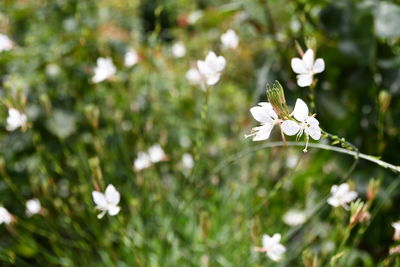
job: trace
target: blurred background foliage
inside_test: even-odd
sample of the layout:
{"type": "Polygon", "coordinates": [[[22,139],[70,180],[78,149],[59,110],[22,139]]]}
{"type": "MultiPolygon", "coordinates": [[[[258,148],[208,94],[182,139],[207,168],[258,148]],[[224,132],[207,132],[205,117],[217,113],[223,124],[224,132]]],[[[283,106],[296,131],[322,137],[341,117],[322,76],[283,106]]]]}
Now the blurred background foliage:
{"type": "MultiPolygon", "coordinates": [[[[400,7],[398,1],[350,0],[197,0],[2,0],[0,4],[0,32],[8,35],[15,43],[14,49],[0,54],[1,99],[0,166],[0,201],[15,217],[15,223],[0,228],[0,259],[3,265],[30,266],[273,266],[315,266],[328,266],[339,249],[343,249],[334,266],[393,266],[400,263],[398,257],[388,255],[389,247],[393,245],[391,223],[399,219],[400,177],[369,162],[359,161],[348,179],[364,200],[370,179],[380,180],[381,184],[377,198],[372,202],[370,223],[354,228],[344,247],[340,247],[350,215],[343,209],[333,209],[325,204],[331,186],[344,180],[354,160],[348,156],[312,149],[305,155],[300,148],[259,149],[260,144],[242,138],[256,124],[248,109],[265,98],[265,84],[278,80],[283,84],[288,102],[292,106],[297,97],[308,99],[308,90],[296,86],[296,77],[290,67],[290,59],[296,56],[295,40],[305,48],[307,38],[314,38],[318,57],[324,58],[327,68],[318,78],[316,93],[316,113],[323,129],[346,138],[364,152],[398,165],[400,141],[400,7]],[[210,49],[228,59],[221,81],[210,91],[207,119],[200,119],[206,93],[186,82],[185,73],[199,59],[203,59],[210,49]],[[102,190],[111,182],[121,193],[121,212],[116,216],[97,219],[91,193],[97,185],[102,190]],[[260,245],[262,234],[280,232],[289,251],[284,261],[274,264],[262,253],[253,252],[253,248],[260,245]],[[144,151],[159,142],[169,159],[141,172],[133,172],[132,165],[139,151],[144,151]],[[111,80],[96,84],[90,82],[97,57],[112,57],[118,72],[111,80]],[[28,131],[6,132],[7,105],[26,111],[29,119],[28,131]],[[304,225],[295,228],[284,224],[282,217],[291,208],[303,209],[311,216],[304,225]],[[219,37],[230,27],[240,36],[239,49],[221,50],[219,37]],[[29,218],[25,215],[25,201],[33,197],[39,198],[47,213],[29,218]],[[141,57],[139,63],[132,68],[123,67],[123,56],[130,47],[136,49],[141,57]],[[176,59],[171,54],[171,44],[183,40],[187,49],[186,57],[176,59]],[[195,156],[195,169],[183,169],[181,159],[184,152],[195,156]],[[194,11],[203,12],[199,20],[191,25],[187,20],[194,11]]],[[[280,140],[279,133],[274,133],[270,139],[280,140]]]]}

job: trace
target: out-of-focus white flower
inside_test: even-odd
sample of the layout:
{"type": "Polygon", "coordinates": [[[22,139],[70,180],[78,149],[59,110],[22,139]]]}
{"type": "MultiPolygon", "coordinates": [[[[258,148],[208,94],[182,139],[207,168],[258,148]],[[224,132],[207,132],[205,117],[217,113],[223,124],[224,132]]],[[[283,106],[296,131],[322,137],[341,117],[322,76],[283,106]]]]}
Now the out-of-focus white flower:
{"type": "Polygon", "coordinates": [[[149,148],[147,152],[140,152],[138,153],[138,157],[134,162],[134,169],[137,171],[150,167],[153,164],[162,161],[166,158],[165,152],[164,151],[159,144],[155,144],[149,148]]]}
{"type": "Polygon", "coordinates": [[[162,161],[164,158],[165,160],[165,155],[164,151],[159,144],[155,144],[148,149],[148,153],[150,160],[152,163],[156,163],[162,161]]]}
{"type": "Polygon", "coordinates": [[[32,199],[31,199],[26,202],[26,212],[28,216],[32,216],[39,213],[41,210],[41,205],[40,201],[36,198],[32,199]]]}
{"type": "Polygon", "coordinates": [[[124,65],[127,67],[131,67],[138,63],[139,57],[139,56],[136,50],[132,49],[130,49],[125,53],[124,58],[124,65]]]}
{"type": "Polygon", "coordinates": [[[261,126],[255,127],[252,129],[252,133],[244,136],[247,138],[253,136],[253,141],[259,141],[268,139],[273,128],[279,121],[278,116],[274,110],[271,104],[267,102],[261,102],[256,106],[251,108],[250,111],[255,120],[261,123],[261,126]]]}
{"type": "Polygon", "coordinates": [[[255,249],[259,252],[265,252],[270,259],[274,261],[278,261],[282,259],[284,253],[286,252],[286,248],[281,243],[280,245],[281,236],[278,232],[271,237],[268,235],[263,235],[262,239],[262,243],[263,247],[261,248],[257,248],[255,249]]]}
{"type": "Polygon", "coordinates": [[[188,16],[187,20],[189,24],[193,24],[195,23],[203,16],[203,12],[200,10],[196,10],[198,11],[191,12],[188,16]]]}
{"type": "Polygon", "coordinates": [[[185,153],[182,157],[182,162],[184,167],[188,169],[189,169],[193,168],[194,164],[194,160],[191,154],[187,153],[185,153]]]}
{"type": "Polygon", "coordinates": [[[234,30],[230,29],[228,31],[221,35],[220,39],[224,48],[232,49],[236,49],[238,46],[239,42],[239,38],[234,30]]]}
{"type": "Polygon", "coordinates": [[[186,48],[183,42],[179,41],[181,42],[176,42],[171,48],[173,56],[177,58],[181,58],[181,57],[185,56],[186,52],[186,48]]]}
{"type": "Polygon", "coordinates": [[[137,159],[134,162],[134,169],[138,171],[139,171],[143,169],[147,168],[151,166],[151,161],[149,155],[145,152],[139,152],[138,155],[137,159]]]}
{"type": "Polygon", "coordinates": [[[96,209],[102,210],[101,211],[101,213],[97,216],[100,220],[108,211],[109,216],[114,216],[119,213],[120,209],[118,205],[120,200],[120,194],[111,183],[106,187],[105,193],[102,193],[97,191],[93,191],[92,194],[93,199],[96,205],[96,209]]]}
{"type": "Polygon", "coordinates": [[[321,136],[321,130],[319,126],[319,122],[312,116],[308,116],[309,110],[306,104],[301,99],[297,99],[293,113],[294,118],[300,123],[290,120],[286,120],[281,124],[281,128],[283,132],[287,135],[292,136],[297,134],[297,137],[300,137],[304,132],[307,138],[306,145],[305,149],[302,151],[307,152],[307,148],[309,140],[309,136],[315,140],[319,140],[321,136]]]}
{"type": "Polygon", "coordinates": [[[314,57],[314,52],[312,49],[308,49],[302,57],[302,59],[298,58],[293,58],[291,61],[291,66],[293,70],[297,74],[297,84],[301,87],[310,86],[312,83],[314,74],[320,73],[324,71],[325,67],[325,63],[323,59],[319,58],[314,61],[315,55],[314,57]]]}
{"type": "Polygon", "coordinates": [[[200,73],[197,69],[193,67],[187,71],[186,74],[186,78],[190,84],[196,85],[200,84],[202,79],[202,75],[200,73]]]}
{"type": "Polygon", "coordinates": [[[13,131],[20,127],[24,128],[26,125],[27,120],[27,116],[23,113],[13,108],[9,108],[8,111],[7,124],[6,129],[9,131],[13,131]]]}
{"type": "Polygon", "coordinates": [[[199,71],[205,79],[207,85],[212,85],[216,84],[219,80],[221,75],[222,70],[224,69],[226,65],[226,61],[224,57],[220,56],[217,57],[217,56],[213,51],[209,52],[205,60],[206,61],[199,60],[198,59],[197,64],[199,71]]]}
{"type": "Polygon", "coordinates": [[[0,207],[0,224],[4,224],[2,223],[9,224],[12,220],[12,216],[4,207],[0,207]]]}
{"type": "Polygon", "coordinates": [[[8,36],[5,35],[0,33],[0,52],[7,51],[11,50],[12,49],[14,45],[12,41],[10,40],[8,36]]]}
{"type": "Polygon", "coordinates": [[[94,75],[92,79],[93,83],[98,83],[107,79],[114,75],[116,72],[116,68],[111,58],[98,58],[97,61],[97,65],[94,69],[94,75]]]}
{"type": "Polygon", "coordinates": [[[331,189],[331,197],[328,198],[327,202],[332,206],[337,207],[341,206],[346,209],[349,209],[347,203],[349,203],[356,199],[358,194],[354,191],[350,191],[350,189],[349,184],[345,183],[344,183],[340,185],[333,185],[331,189]]]}
{"type": "Polygon", "coordinates": [[[284,214],[283,219],[283,220],[287,225],[294,226],[300,225],[304,223],[306,221],[307,217],[306,213],[304,211],[293,209],[290,210],[284,214]]]}
{"type": "Polygon", "coordinates": [[[396,221],[398,222],[394,222],[392,225],[392,226],[395,230],[393,237],[394,240],[400,240],[400,221],[396,221]]]}

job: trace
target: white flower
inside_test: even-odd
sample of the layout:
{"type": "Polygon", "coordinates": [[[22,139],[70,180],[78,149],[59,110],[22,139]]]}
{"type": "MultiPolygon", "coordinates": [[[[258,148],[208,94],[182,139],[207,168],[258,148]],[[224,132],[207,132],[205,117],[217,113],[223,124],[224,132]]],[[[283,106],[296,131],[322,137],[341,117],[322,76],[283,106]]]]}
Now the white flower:
{"type": "Polygon", "coordinates": [[[356,199],[357,195],[358,195],[357,192],[349,190],[349,185],[350,184],[344,183],[340,185],[339,186],[335,185],[332,186],[331,191],[331,197],[327,199],[328,204],[333,205],[331,206],[337,207],[341,206],[346,209],[350,208],[346,205],[356,199]]]}
{"type": "Polygon", "coordinates": [[[395,232],[393,236],[393,239],[396,240],[400,240],[400,221],[398,221],[394,223],[393,222],[392,226],[395,230],[395,232]]]}
{"type": "Polygon", "coordinates": [[[297,134],[297,137],[300,137],[304,132],[307,138],[306,146],[303,151],[306,152],[310,135],[314,140],[319,140],[321,136],[321,130],[319,126],[319,122],[312,116],[308,116],[309,111],[307,105],[301,99],[297,99],[293,113],[292,113],[294,117],[299,123],[292,120],[286,120],[282,123],[281,128],[283,132],[287,135],[292,136],[297,134]]]}
{"type": "Polygon", "coordinates": [[[112,76],[116,73],[116,68],[111,58],[98,58],[97,61],[97,65],[94,69],[94,75],[92,79],[93,83],[98,83],[107,79],[112,76]]]}
{"type": "Polygon", "coordinates": [[[190,84],[196,85],[201,83],[202,77],[200,73],[197,69],[193,67],[187,71],[186,74],[186,78],[190,84]]]}
{"type": "Polygon", "coordinates": [[[200,10],[196,10],[198,11],[191,12],[188,16],[187,20],[189,24],[193,24],[195,23],[203,16],[203,12],[200,10]]]}
{"type": "Polygon", "coordinates": [[[185,153],[182,157],[182,162],[184,167],[188,169],[189,169],[193,168],[194,164],[194,160],[191,154],[187,153],[185,153]]]}
{"type": "Polygon", "coordinates": [[[181,57],[185,56],[186,52],[186,48],[183,42],[176,42],[172,47],[172,52],[173,56],[177,58],[181,58],[181,57]]]}
{"type": "Polygon", "coordinates": [[[114,216],[119,213],[120,209],[118,205],[120,200],[120,194],[111,183],[106,187],[105,193],[102,193],[97,191],[93,191],[92,194],[93,199],[96,205],[96,209],[102,210],[101,211],[101,213],[97,216],[100,220],[108,211],[109,216],[114,216]]]}
{"type": "Polygon", "coordinates": [[[301,87],[310,86],[312,83],[314,74],[320,73],[324,71],[325,67],[325,63],[323,59],[319,58],[314,61],[314,52],[312,49],[308,49],[301,59],[299,58],[293,58],[291,61],[291,66],[294,72],[298,74],[297,77],[297,84],[301,87]]]}
{"type": "Polygon", "coordinates": [[[31,216],[37,214],[41,211],[41,205],[40,201],[36,198],[32,199],[31,199],[26,202],[26,212],[28,216],[31,216]]]}
{"type": "Polygon", "coordinates": [[[134,169],[138,171],[139,171],[143,169],[147,168],[151,166],[151,161],[149,155],[145,152],[139,152],[138,155],[137,159],[134,162],[134,169]]]}
{"type": "Polygon", "coordinates": [[[197,64],[199,71],[205,79],[207,85],[212,85],[216,84],[219,80],[221,75],[222,70],[225,68],[226,62],[225,58],[221,56],[217,56],[213,51],[209,52],[205,60],[206,61],[197,60],[197,64]]]}
{"type": "Polygon", "coordinates": [[[127,51],[124,56],[124,63],[125,67],[131,67],[138,63],[139,58],[138,54],[135,49],[131,49],[127,51]]]}
{"type": "Polygon", "coordinates": [[[262,244],[263,246],[260,251],[265,252],[270,259],[274,261],[278,261],[282,259],[283,254],[286,252],[286,248],[281,244],[280,245],[281,235],[277,233],[271,237],[268,235],[263,235],[262,240],[262,244]]]}
{"type": "Polygon", "coordinates": [[[227,32],[221,35],[220,39],[224,48],[232,49],[236,49],[237,48],[239,43],[239,39],[237,35],[234,30],[230,29],[227,32]]]}
{"type": "Polygon", "coordinates": [[[261,123],[261,126],[255,127],[252,129],[252,133],[249,135],[245,135],[246,139],[251,136],[254,136],[253,141],[259,141],[268,139],[273,128],[275,124],[279,122],[278,116],[273,109],[271,104],[267,102],[261,102],[256,106],[251,108],[250,111],[255,120],[261,123]]]}
{"type": "Polygon", "coordinates": [[[13,131],[20,127],[24,128],[26,125],[27,120],[27,116],[19,111],[13,108],[9,108],[8,111],[7,124],[6,129],[9,131],[13,131]]]}
{"type": "Polygon", "coordinates": [[[2,223],[9,224],[12,220],[12,216],[4,207],[0,207],[0,224],[4,224],[2,223]]]}
{"type": "Polygon", "coordinates": [[[155,144],[149,148],[147,152],[140,152],[138,153],[138,157],[134,162],[134,169],[138,171],[149,167],[154,163],[160,162],[166,158],[165,152],[164,151],[159,144],[155,144]]]}
{"type": "Polygon", "coordinates": [[[5,35],[0,33],[0,52],[7,51],[11,50],[13,47],[13,43],[9,38],[9,37],[5,35]]]}
{"type": "Polygon", "coordinates": [[[294,209],[290,209],[289,211],[284,214],[283,220],[287,225],[294,226],[300,225],[304,223],[306,221],[307,217],[306,213],[303,211],[294,209]]]}

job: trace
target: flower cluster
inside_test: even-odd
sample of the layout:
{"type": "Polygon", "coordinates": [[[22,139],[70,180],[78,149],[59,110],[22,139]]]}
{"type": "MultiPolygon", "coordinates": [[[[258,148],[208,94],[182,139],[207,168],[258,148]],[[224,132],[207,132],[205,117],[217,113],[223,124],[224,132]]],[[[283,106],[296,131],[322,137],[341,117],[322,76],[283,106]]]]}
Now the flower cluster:
{"type": "MultiPolygon", "coordinates": [[[[310,116],[308,107],[304,101],[300,99],[297,99],[293,112],[290,114],[286,114],[286,111],[282,107],[275,104],[274,107],[271,103],[265,102],[261,102],[256,106],[251,108],[250,111],[255,120],[261,123],[261,125],[252,129],[252,133],[245,136],[247,138],[253,136],[253,141],[259,141],[268,139],[272,130],[275,125],[279,125],[283,133],[289,136],[297,135],[298,139],[304,134],[306,137],[306,146],[303,151],[307,153],[307,148],[310,137],[315,140],[319,140],[321,136],[321,131],[318,120],[315,118],[315,114],[310,116]]],[[[279,83],[275,83],[274,88],[280,87],[279,83]]]]}

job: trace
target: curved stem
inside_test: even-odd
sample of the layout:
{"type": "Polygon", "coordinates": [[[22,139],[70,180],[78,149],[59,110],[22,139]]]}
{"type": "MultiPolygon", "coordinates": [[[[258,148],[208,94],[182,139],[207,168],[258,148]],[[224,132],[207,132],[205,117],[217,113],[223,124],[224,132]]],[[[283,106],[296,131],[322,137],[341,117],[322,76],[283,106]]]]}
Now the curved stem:
{"type": "MultiPolygon", "coordinates": [[[[396,166],[381,160],[376,157],[364,154],[357,151],[353,151],[348,149],[337,147],[325,144],[313,143],[309,143],[308,146],[314,148],[332,151],[353,156],[355,159],[360,158],[374,163],[380,166],[391,170],[397,173],[400,173],[400,166],[396,166]]],[[[290,141],[288,142],[279,141],[275,142],[271,142],[248,150],[247,151],[236,154],[224,161],[220,165],[216,167],[214,173],[218,172],[231,162],[235,161],[240,158],[250,153],[266,148],[278,147],[291,146],[295,146],[304,147],[306,143],[302,142],[296,142],[290,141]]]]}

